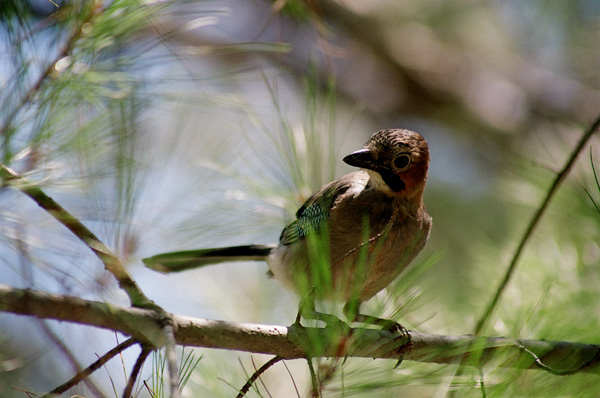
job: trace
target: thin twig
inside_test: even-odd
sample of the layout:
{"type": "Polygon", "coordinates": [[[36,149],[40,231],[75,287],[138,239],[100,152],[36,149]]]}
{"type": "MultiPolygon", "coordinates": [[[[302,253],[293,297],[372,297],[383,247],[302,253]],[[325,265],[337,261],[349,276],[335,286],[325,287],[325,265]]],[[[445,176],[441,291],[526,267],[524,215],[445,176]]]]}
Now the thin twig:
{"type": "Polygon", "coordinates": [[[40,188],[3,164],[0,164],[0,181],[11,184],[33,200],[44,210],[67,228],[91,250],[102,262],[107,270],[116,278],[120,286],[128,295],[133,306],[150,307],[153,303],[147,298],[128,273],[118,257],[112,253],[108,247],[103,243],[85,226],[75,217],[50,197],[40,188]]]}
{"type": "Polygon", "coordinates": [[[312,361],[312,357],[308,357],[306,358],[311,378],[312,386],[312,392],[313,390],[312,396],[316,398],[320,397],[320,393],[319,382],[312,361]]]}
{"type": "Polygon", "coordinates": [[[153,398],[158,398],[159,396],[158,394],[153,391],[152,390],[146,381],[145,379],[143,382],[143,383],[147,391],[150,395],[153,398]]]}
{"type": "MultiPolygon", "coordinates": [[[[597,175],[594,163],[592,151],[590,147],[590,161],[593,174],[598,191],[600,192],[600,182],[597,175]]],[[[590,192],[586,189],[584,189],[586,193],[595,207],[597,212],[600,214],[600,207],[596,202],[590,192]]]]}
{"type": "Polygon", "coordinates": [[[596,131],[600,125],[600,117],[598,117],[584,134],[581,138],[562,169],[556,176],[540,206],[532,218],[513,256],[509,266],[492,299],[486,309],[483,315],[478,322],[474,330],[474,335],[479,335],[489,320],[500,298],[516,269],[520,256],[547,208],[550,201],[560,185],[570,171],[578,156],[585,146],[591,137],[596,131]]]}
{"type": "Polygon", "coordinates": [[[45,395],[43,397],[49,397],[55,395],[62,394],[79,383],[105,364],[115,356],[136,343],[136,339],[129,338],[109,351],[88,367],[75,375],[75,376],[65,383],[57,387],[53,390],[45,395]]]}
{"type": "MultiPolygon", "coordinates": [[[[82,367],[65,342],[54,333],[45,320],[37,319],[38,323],[42,330],[52,342],[52,343],[56,345],[61,353],[66,359],[76,373],[78,374],[82,372],[82,367]]],[[[96,397],[103,397],[105,396],[91,378],[86,376],[81,380],[96,397]]]]}
{"type": "MultiPolygon", "coordinates": [[[[268,390],[268,388],[264,382],[261,378],[257,379],[259,380],[261,384],[267,395],[271,398],[272,398],[272,396],[268,390]]],[[[255,372],[257,371],[256,364],[254,360],[254,356],[251,356],[251,361],[255,372]]],[[[284,363],[285,365],[285,362],[284,363]]]]}
{"type": "Polygon", "coordinates": [[[267,370],[275,364],[283,359],[279,356],[275,356],[258,369],[258,370],[254,372],[245,384],[240,390],[236,398],[243,398],[250,389],[256,380],[267,370]]]}
{"type": "Polygon", "coordinates": [[[148,356],[152,351],[152,347],[144,344],[141,347],[141,351],[135,363],[130,376],[127,382],[125,389],[123,393],[123,398],[131,398],[135,384],[143,365],[146,360],[148,356]]]}
{"type": "Polygon", "coordinates": [[[170,319],[168,324],[164,325],[162,329],[166,339],[165,350],[165,354],[169,375],[171,398],[178,398],[182,395],[179,386],[179,369],[177,361],[177,356],[175,350],[176,345],[175,332],[172,320],[170,319]]]}

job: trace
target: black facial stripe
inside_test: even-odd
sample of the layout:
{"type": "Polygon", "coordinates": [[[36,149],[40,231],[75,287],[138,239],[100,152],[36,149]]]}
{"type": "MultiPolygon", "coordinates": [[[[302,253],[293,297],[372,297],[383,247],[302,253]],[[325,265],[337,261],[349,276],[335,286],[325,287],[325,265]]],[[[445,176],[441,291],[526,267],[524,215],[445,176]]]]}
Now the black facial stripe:
{"type": "Polygon", "coordinates": [[[397,175],[391,171],[387,169],[380,169],[376,170],[382,177],[382,178],[392,191],[399,192],[405,189],[405,182],[397,175]]]}

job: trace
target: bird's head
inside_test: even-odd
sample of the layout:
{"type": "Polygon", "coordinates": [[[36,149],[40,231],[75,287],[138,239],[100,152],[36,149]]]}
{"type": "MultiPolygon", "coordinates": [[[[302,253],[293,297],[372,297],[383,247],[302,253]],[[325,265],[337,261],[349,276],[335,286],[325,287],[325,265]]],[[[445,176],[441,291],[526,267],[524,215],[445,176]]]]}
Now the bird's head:
{"type": "Polygon", "coordinates": [[[352,153],[343,159],[349,165],[366,169],[371,178],[371,183],[374,189],[379,189],[391,195],[420,203],[426,183],[429,160],[429,152],[426,140],[418,133],[403,129],[387,129],[379,131],[372,136],[363,148],[352,153]]]}

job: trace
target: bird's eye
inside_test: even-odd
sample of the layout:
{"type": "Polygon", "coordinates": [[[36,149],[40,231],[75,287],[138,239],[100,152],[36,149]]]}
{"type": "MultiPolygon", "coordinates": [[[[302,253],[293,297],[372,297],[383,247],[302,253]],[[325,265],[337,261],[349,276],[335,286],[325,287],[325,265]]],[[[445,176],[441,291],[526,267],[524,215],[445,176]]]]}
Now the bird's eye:
{"type": "Polygon", "coordinates": [[[409,166],[411,162],[411,157],[407,154],[402,154],[400,155],[394,159],[393,163],[395,167],[399,169],[403,169],[409,166]]]}

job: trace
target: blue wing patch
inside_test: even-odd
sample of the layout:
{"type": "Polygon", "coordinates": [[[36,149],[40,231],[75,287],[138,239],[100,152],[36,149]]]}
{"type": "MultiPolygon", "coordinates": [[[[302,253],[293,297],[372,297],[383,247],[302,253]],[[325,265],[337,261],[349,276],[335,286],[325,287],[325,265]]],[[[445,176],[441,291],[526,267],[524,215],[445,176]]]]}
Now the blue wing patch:
{"type": "Polygon", "coordinates": [[[282,232],[280,239],[280,244],[285,245],[290,245],[312,234],[316,233],[329,218],[331,209],[339,195],[347,191],[350,186],[350,179],[343,178],[327,185],[310,197],[296,213],[296,219],[287,226],[282,232]]]}
{"type": "Polygon", "coordinates": [[[288,225],[282,232],[280,239],[280,243],[284,245],[289,245],[301,239],[318,231],[321,225],[329,219],[329,211],[324,210],[319,203],[314,203],[302,209],[302,213],[298,215],[298,218],[288,225]]]}

